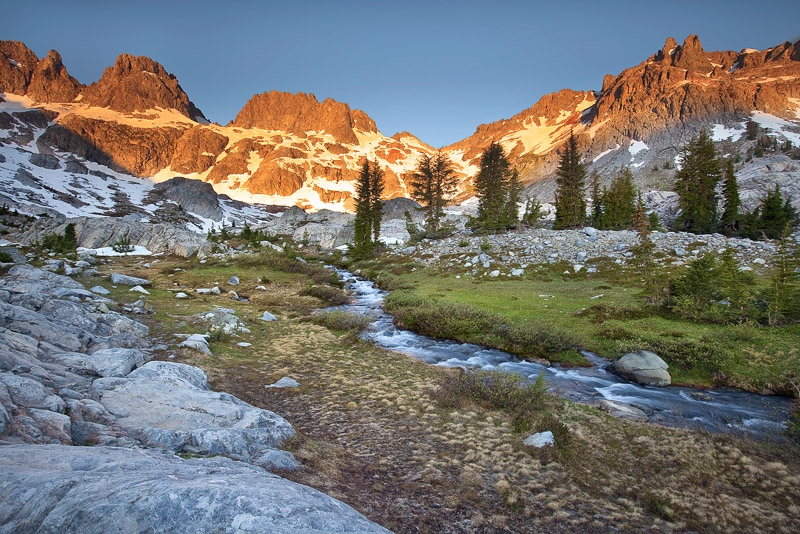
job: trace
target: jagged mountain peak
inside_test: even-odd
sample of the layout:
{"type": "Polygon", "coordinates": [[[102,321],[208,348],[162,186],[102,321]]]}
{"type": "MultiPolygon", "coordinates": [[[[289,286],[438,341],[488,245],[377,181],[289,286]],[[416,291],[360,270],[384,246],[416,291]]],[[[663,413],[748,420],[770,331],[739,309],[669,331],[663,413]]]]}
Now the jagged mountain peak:
{"type": "Polygon", "coordinates": [[[320,103],[313,93],[292,93],[277,91],[270,91],[254,95],[239,113],[231,124],[243,128],[256,128],[294,133],[314,131],[322,131],[333,135],[338,141],[348,143],[358,143],[358,139],[354,130],[358,129],[365,132],[378,132],[375,123],[361,110],[351,110],[348,104],[339,102],[329,98],[320,103]]]}
{"type": "Polygon", "coordinates": [[[166,71],[162,65],[149,57],[120,54],[117,58],[114,65],[106,68],[100,80],[88,86],[82,93],[82,102],[89,105],[107,108],[124,113],[141,112],[156,108],[173,109],[187,117],[198,121],[207,122],[201,111],[191,102],[174,75],[166,71]]]}

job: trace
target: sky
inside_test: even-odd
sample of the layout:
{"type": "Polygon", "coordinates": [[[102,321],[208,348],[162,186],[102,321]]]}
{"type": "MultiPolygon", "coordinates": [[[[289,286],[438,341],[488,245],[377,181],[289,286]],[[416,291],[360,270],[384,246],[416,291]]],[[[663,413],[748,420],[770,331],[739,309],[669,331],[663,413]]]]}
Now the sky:
{"type": "Polygon", "coordinates": [[[705,50],[764,49],[800,36],[800,0],[776,0],[758,5],[751,0],[646,2],[638,1],[452,1],[442,0],[348,1],[344,0],[224,1],[145,0],[134,2],[39,0],[33,3],[10,2],[1,9],[0,39],[22,41],[41,58],[51,49],[58,49],[70,74],[86,85],[97,80],[120,53],[150,56],[175,75],[190,98],[211,121],[227,125],[253,95],[271,90],[312,93],[321,101],[329,97],[367,112],[385,136],[407,130],[433,147],[445,146],[472,135],[478,125],[508,118],[535,104],[542,96],[562,89],[599,90],[605,73],[615,75],[656,53],[670,35],[680,43],[690,34],[698,34],[705,50]]]}

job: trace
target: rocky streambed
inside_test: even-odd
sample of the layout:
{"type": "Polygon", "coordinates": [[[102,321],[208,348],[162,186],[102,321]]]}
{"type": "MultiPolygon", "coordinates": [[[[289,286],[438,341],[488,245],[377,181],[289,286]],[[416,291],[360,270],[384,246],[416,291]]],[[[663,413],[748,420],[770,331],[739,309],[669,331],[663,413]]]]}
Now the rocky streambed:
{"type": "Polygon", "coordinates": [[[185,364],[154,360],[146,325],[113,310],[115,303],[71,278],[27,265],[15,265],[0,280],[0,503],[0,532],[138,532],[203,531],[214,532],[247,530],[267,532],[386,532],[353,509],[313,489],[286,480],[264,470],[298,467],[294,456],[278,447],[295,432],[288,422],[275,413],[255,407],[227,393],[211,391],[202,370],[185,364]]]}

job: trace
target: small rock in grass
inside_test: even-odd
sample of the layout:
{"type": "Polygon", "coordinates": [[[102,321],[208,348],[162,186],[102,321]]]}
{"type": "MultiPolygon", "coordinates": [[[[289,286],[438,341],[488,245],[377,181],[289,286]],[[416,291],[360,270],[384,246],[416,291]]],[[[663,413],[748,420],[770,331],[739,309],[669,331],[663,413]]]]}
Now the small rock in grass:
{"type": "Polygon", "coordinates": [[[237,343],[237,346],[245,348],[248,347],[252,346],[252,344],[247,342],[241,342],[237,343]]]}
{"type": "Polygon", "coordinates": [[[186,293],[182,292],[179,292],[174,296],[179,299],[184,299],[188,298],[188,295],[186,293]]]}
{"type": "Polygon", "coordinates": [[[143,278],[139,278],[131,276],[119,274],[120,273],[112,273],[111,278],[113,284],[119,284],[131,286],[147,286],[152,285],[151,281],[143,278]]]}
{"type": "Polygon", "coordinates": [[[554,436],[551,431],[545,431],[543,432],[535,433],[528,437],[522,442],[526,445],[538,448],[542,448],[546,446],[554,446],[554,436]]]}
{"type": "Polygon", "coordinates": [[[238,277],[237,276],[233,276],[228,280],[228,284],[231,285],[239,285],[240,281],[238,277]]]}
{"type": "Polygon", "coordinates": [[[111,294],[109,290],[101,286],[95,286],[91,288],[90,289],[91,292],[101,295],[106,295],[111,294]]]}
{"type": "Polygon", "coordinates": [[[141,293],[145,295],[150,295],[150,292],[145,289],[140,285],[137,285],[129,289],[130,292],[137,292],[141,293]]]}
{"type": "Polygon", "coordinates": [[[269,322],[270,321],[277,321],[277,319],[274,315],[267,311],[264,311],[261,317],[259,317],[260,320],[269,322]]]}
{"type": "Polygon", "coordinates": [[[267,388],[295,388],[301,385],[295,380],[289,377],[283,377],[273,384],[264,386],[267,388]]]}

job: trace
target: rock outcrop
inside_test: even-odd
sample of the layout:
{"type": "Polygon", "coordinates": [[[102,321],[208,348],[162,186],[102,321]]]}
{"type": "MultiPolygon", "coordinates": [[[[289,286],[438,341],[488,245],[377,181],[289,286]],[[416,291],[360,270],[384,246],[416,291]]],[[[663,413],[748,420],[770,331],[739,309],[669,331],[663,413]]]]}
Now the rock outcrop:
{"type": "Polygon", "coordinates": [[[173,109],[193,120],[206,120],[201,111],[191,102],[174,75],[169,73],[157,62],[147,57],[122,54],[117,57],[114,65],[105,70],[100,80],[88,86],[82,93],[82,102],[89,105],[109,108],[124,113],[145,112],[154,108],[173,109]]]}
{"type": "Polygon", "coordinates": [[[47,56],[39,61],[33,70],[26,94],[35,101],[44,103],[57,102],[72,102],[85,87],[69,74],[63,64],[60,54],[54,50],[50,50],[47,56]]]}
{"type": "Polygon", "coordinates": [[[21,242],[29,243],[42,240],[45,235],[52,233],[62,234],[67,224],[74,223],[79,247],[96,248],[106,247],[125,239],[129,239],[131,244],[142,246],[153,252],[167,252],[186,257],[196,254],[206,254],[211,248],[206,236],[168,224],[152,224],[111,217],[79,217],[68,221],[52,222],[46,219],[40,219],[18,236],[21,242]]]}
{"type": "Polygon", "coordinates": [[[8,532],[52,532],[98,534],[113,532],[209,532],[338,533],[390,532],[368,520],[350,507],[315,490],[268,473],[261,468],[224,458],[183,459],[163,452],[111,447],[69,447],[54,445],[0,445],[0,472],[2,476],[0,522],[8,532]]]}
{"type": "Polygon", "coordinates": [[[304,134],[311,131],[324,131],[334,136],[341,142],[359,144],[353,129],[357,129],[367,132],[378,132],[375,123],[367,115],[358,110],[351,110],[347,104],[328,99],[320,103],[313,94],[299,93],[295,94],[276,91],[272,91],[253,96],[235,118],[232,124],[239,127],[281,131],[304,134]]]}
{"type": "Polygon", "coordinates": [[[222,135],[198,125],[185,131],[176,143],[174,155],[170,163],[170,167],[174,172],[187,174],[204,172],[213,166],[217,158],[227,146],[229,139],[222,135]]]}
{"type": "Polygon", "coordinates": [[[176,177],[166,181],[156,184],[149,195],[148,202],[152,202],[159,198],[172,201],[181,206],[184,210],[215,221],[221,221],[224,213],[218,197],[211,184],[197,180],[193,180],[181,177],[176,177]]]}
{"type": "Polygon", "coordinates": [[[12,532],[207,531],[252,529],[276,532],[386,532],[347,506],[319,492],[272,475],[254,465],[296,467],[296,460],[287,452],[275,449],[295,432],[287,421],[273,413],[250,405],[229,394],[211,391],[202,370],[185,364],[151,360],[147,327],[107,308],[114,303],[85,289],[71,278],[19,264],[0,279],[0,502],[0,526],[12,532]],[[250,465],[221,457],[184,460],[174,453],[226,456],[254,463],[250,465]]]}

